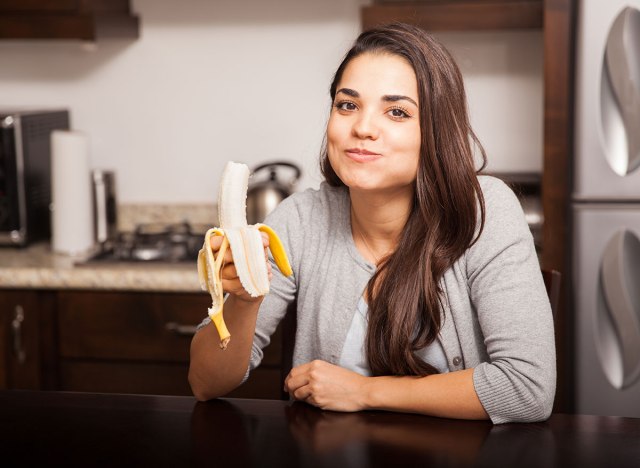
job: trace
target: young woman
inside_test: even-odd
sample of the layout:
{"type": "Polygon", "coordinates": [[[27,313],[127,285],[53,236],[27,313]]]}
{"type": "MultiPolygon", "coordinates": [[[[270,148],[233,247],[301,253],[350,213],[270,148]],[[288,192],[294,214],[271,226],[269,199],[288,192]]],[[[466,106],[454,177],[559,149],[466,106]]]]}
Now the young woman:
{"type": "MultiPolygon", "coordinates": [[[[225,319],[234,338],[225,352],[218,349],[214,325],[203,326],[193,339],[189,379],[196,398],[203,400],[222,396],[240,384],[260,364],[263,350],[291,302],[297,301],[297,326],[293,367],[283,386],[291,397],[325,409],[343,411],[378,409],[469,419],[490,419],[495,423],[544,420],[550,415],[555,391],[555,355],[552,317],[530,231],[515,195],[498,179],[478,175],[474,165],[473,144],[485,155],[469,124],[462,76],[448,51],[428,34],[412,26],[396,24],[362,33],[339,67],[330,88],[332,102],[321,166],[326,182],[317,190],[308,190],[285,199],[266,221],[281,235],[295,274],[287,279],[273,267],[270,293],[262,298],[250,298],[241,287],[228,251],[222,284],[230,295],[225,305],[225,319]]],[[[220,238],[211,239],[214,252],[219,248],[220,238]]]]}

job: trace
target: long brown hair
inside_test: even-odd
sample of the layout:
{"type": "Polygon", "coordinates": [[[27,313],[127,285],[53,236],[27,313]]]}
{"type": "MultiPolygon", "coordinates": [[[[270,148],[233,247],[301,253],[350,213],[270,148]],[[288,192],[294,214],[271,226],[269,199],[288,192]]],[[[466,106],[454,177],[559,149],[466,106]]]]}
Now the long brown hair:
{"type": "MultiPolygon", "coordinates": [[[[349,62],[363,53],[388,53],[402,57],[412,66],[417,78],[421,137],[421,147],[412,209],[400,236],[396,250],[382,261],[367,286],[369,314],[366,348],[367,360],[373,375],[427,375],[437,373],[436,369],[419,358],[415,353],[434,341],[441,329],[442,291],[440,281],[444,274],[477,239],[483,229],[485,217],[484,201],[477,175],[486,165],[486,154],[470,125],[462,76],[455,62],[447,50],[429,34],[414,26],[396,23],[363,32],[346,55],[335,74],[330,89],[331,100],[335,99],[336,89],[349,62]],[[472,144],[476,145],[482,157],[482,167],[476,172],[472,144]]],[[[321,159],[321,169],[325,179],[331,186],[345,186],[331,166],[325,145],[321,159]]]]}

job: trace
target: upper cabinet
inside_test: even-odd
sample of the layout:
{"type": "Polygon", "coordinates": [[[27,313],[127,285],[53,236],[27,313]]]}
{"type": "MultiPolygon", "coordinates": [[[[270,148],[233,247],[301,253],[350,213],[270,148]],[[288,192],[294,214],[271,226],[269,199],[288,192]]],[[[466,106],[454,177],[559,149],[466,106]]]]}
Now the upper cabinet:
{"type": "Polygon", "coordinates": [[[119,38],[134,39],[139,36],[139,18],[131,13],[129,0],[0,0],[0,39],[71,39],[93,41],[104,38],[119,38]]]}
{"type": "Polygon", "coordinates": [[[377,0],[374,5],[362,7],[362,28],[366,29],[378,25],[397,21],[413,24],[432,31],[465,31],[519,29],[541,29],[543,22],[543,0],[418,0],[410,1],[388,0],[377,0]]]}

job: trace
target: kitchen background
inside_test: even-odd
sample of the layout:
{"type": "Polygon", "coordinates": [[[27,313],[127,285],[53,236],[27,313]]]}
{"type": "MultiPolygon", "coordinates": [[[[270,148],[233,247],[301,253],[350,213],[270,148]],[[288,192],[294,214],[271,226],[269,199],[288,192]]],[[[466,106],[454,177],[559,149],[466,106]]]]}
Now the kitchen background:
{"type": "MultiPolygon", "coordinates": [[[[220,172],[227,160],[243,161],[252,167],[273,160],[296,162],[305,171],[297,190],[320,185],[317,161],[329,108],[328,88],[334,69],[359,32],[366,13],[360,8],[375,2],[363,0],[184,0],[131,0],[131,9],[141,21],[137,39],[104,38],[86,43],[76,40],[0,40],[0,105],[4,107],[61,107],[70,109],[72,127],[89,135],[90,168],[110,170],[116,174],[119,231],[133,229],[138,223],[189,221],[213,223],[220,172]]],[[[87,263],[53,252],[49,241],[38,241],[24,249],[0,248],[0,344],[0,388],[166,394],[191,394],[186,377],[191,336],[212,302],[200,289],[194,261],[173,261],[173,251],[196,253],[202,242],[201,231],[185,233],[181,224],[161,227],[151,223],[132,236],[118,236],[123,251],[149,261],[160,252],[169,251],[171,262],[137,263],[114,261],[87,263]]],[[[594,26],[580,20],[578,6],[601,5],[597,0],[419,0],[406,7],[432,6],[411,18],[424,24],[439,7],[449,12],[434,19],[438,36],[456,57],[465,77],[472,123],[487,151],[490,172],[522,176],[541,184],[544,209],[542,267],[562,272],[560,303],[555,319],[558,360],[557,407],[564,412],[575,410],[574,327],[570,205],[573,177],[574,46],[580,31],[588,38],[594,26]]],[[[264,362],[232,396],[279,398],[288,354],[286,319],[266,350],[264,362]]],[[[103,5],[127,6],[126,0],[103,3],[98,0],[0,0],[0,6],[103,5]]],[[[602,54],[593,54],[596,71],[585,76],[600,74],[602,54]]],[[[0,13],[0,31],[7,31],[11,25],[0,13]]],[[[606,3],[612,15],[624,0],[606,3]]],[[[605,15],[594,13],[594,23],[605,15]]]]}
{"type": "MultiPolygon", "coordinates": [[[[293,160],[304,169],[298,189],[320,185],[317,161],[329,108],[328,89],[332,74],[360,29],[360,6],[371,3],[363,0],[184,0],[133,0],[131,10],[141,18],[139,39],[105,39],[92,44],[75,41],[0,41],[0,102],[2,106],[63,107],[70,109],[72,127],[89,134],[91,167],[115,171],[119,204],[194,204],[215,202],[220,171],[228,159],[247,163],[251,168],[267,160],[293,160]]],[[[436,34],[455,55],[465,76],[472,123],[488,154],[490,172],[541,172],[542,164],[543,85],[542,34],[540,29],[491,32],[449,32],[436,34]]]]}

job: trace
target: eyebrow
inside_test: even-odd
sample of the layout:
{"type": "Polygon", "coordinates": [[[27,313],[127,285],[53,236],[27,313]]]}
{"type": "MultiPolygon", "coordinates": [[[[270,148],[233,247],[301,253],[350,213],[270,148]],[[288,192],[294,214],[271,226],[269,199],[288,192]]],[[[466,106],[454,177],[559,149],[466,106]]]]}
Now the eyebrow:
{"type": "MultiPolygon", "coordinates": [[[[385,102],[395,102],[403,100],[409,101],[417,107],[419,106],[413,99],[407,96],[403,95],[384,95],[381,99],[385,102]]],[[[342,93],[354,98],[359,98],[360,94],[355,90],[348,88],[342,88],[335,92],[337,93],[335,94],[342,93]]]]}

